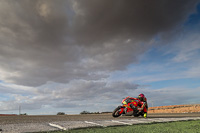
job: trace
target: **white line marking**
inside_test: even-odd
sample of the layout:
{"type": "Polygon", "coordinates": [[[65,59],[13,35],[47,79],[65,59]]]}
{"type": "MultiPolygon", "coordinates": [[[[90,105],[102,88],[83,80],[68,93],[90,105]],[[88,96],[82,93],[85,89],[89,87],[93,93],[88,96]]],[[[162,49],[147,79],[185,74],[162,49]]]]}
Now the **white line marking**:
{"type": "Polygon", "coordinates": [[[122,124],[129,125],[133,125],[131,123],[127,123],[119,121],[112,120],[112,122],[120,123],[122,124]]]}
{"type": "Polygon", "coordinates": [[[105,126],[97,123],[86,121],[85,121],[85,123],[92,124],[104,127],[107,127],[105,126]]]}
{"type": "Polygon", "coordinates": [[[55,127],[62,130],[67,130],[67,128],[60,126],[55,124],[49,123],[50,126],[55,127]]]}

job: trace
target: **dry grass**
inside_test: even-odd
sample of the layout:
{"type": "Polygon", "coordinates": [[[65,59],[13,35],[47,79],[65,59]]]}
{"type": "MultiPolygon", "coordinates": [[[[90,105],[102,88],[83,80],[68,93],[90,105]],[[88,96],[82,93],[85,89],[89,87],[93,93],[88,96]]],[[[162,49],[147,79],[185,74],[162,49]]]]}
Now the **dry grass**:
{"type": "Polygon", "coordinates": [[[187,113],[200,112],[200,104],[193,104],[191,105],[173,105],[167,106],[151,107],[149,108],[148,113],[187,113]]]}

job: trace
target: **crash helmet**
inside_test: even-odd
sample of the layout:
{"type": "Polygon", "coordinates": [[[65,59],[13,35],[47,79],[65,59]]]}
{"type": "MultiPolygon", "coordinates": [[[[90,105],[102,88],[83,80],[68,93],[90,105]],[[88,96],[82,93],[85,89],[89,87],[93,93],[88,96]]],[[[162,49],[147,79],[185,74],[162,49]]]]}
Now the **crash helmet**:
{"type": "Polygon", "coordinates": [[[141,101],[144,101],[145,99],[145,95],[142,93],[138,95],[138,99],[141,101]]]}

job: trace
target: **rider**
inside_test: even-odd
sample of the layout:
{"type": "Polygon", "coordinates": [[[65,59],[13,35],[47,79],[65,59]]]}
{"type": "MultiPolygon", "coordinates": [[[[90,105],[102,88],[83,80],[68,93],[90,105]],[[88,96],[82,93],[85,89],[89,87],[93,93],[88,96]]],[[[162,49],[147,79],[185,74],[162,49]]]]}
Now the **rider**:
{"type": "Polygon", "coordinates": [[[144,115],[145,119],[147,116],[147,112],[148,108],[147,99],[144,94],[140,93],[142,94],[139,94],[138,98],[141,102],[141,107],[140,108],[136,108],[141,112],[138,113],[142,112],[143,113],[144,111],[144,115]]]}
{"type": "Polygon", "coordinates": [[[138,114],[140,113],[144,113],[144,116],[146,119],[147,115],[147,111],[148,107],[147,103],[147,99],[144,94],[140,93],[142,94],[138,94],[140,95],[136,98],[131,97],[130,99],[133,100],[139,100],[140,102],[140,108],[139,106],[136,110],[135,106],[131,105],[133,104],[130,105],[132,109],[133,108],[138,114]],[[137,112],[138,111],[140,112],[137,112]]]}

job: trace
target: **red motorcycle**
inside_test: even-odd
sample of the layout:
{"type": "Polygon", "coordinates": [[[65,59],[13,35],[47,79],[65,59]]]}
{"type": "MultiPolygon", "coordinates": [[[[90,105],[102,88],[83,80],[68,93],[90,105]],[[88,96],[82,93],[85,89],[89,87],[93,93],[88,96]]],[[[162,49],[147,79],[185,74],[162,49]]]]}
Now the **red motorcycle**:
{"type": "Polygon", "coordinates": [[[122,106],[119,106],[113,111],[112,116],[114,117],[118,117],[122,115],[128,116],[132,116],[132,115],[136,117],[140,116],[141,114],[142,116],[145,114],[141,113],[143,114],[139,113],[138,115],[138,112],[137,107],[141,105],[139,104],[141,104],[139,100],[131,100],[130,97],[126,97],[126,98],[122,100],[122,106]]]}

